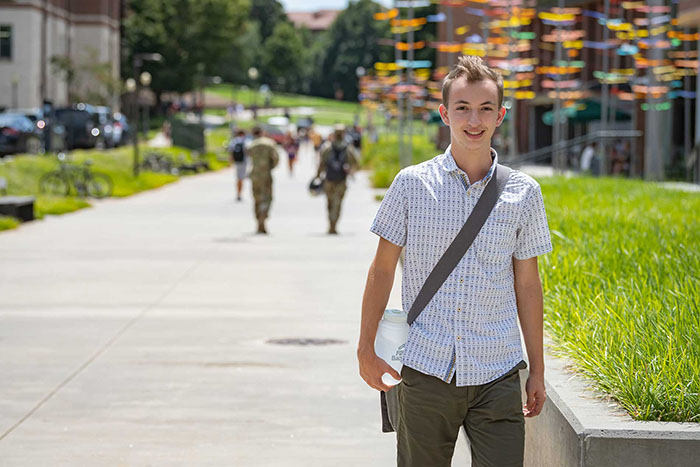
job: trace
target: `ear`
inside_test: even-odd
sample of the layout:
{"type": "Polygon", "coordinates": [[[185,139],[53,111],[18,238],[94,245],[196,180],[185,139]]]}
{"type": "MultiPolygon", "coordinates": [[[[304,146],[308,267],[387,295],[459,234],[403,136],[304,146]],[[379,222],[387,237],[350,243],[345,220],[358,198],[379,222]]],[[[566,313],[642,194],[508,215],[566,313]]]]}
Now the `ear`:
{"type": "Polygon", "coordinates": [[[499,112],[496,125],[497,127],[501,125],[504,119],[507,112],[506,108],[502,106],[499,111],[499,112]]]}
{"type": "Polygon", "coordinates": [[[445,125],[449,126],[449,120],[447,108],[442,104],[441,103],[438,109],[442,120],[445,125]]]}

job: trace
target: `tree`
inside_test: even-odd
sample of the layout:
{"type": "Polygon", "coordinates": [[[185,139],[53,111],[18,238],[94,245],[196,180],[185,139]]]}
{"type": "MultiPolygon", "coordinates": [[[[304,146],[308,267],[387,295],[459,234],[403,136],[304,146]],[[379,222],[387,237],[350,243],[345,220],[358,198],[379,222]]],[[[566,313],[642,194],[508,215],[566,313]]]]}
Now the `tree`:
{"type": "Polygon", "coordinates": [[[254,66],[260,68],[261,59],[263,51],[261,48],[262,41],[259,29],[260,27],[258,21],[248,21],[244,24],[242,33],[231,43],[229,49],[220,61],[218,72],[214,73],[221,76],[224,81],[228,82],[253,84],[248,77],[248,69],[254,66]]]}
{"type": "Polygon", "coordinates": [[[258,23],[262,42],[266,41],[273,33],[276,27],[279,23],[288,22],[287,17],[282,4],[276,0],[252,0],[250,12],[250,20],[258,23]]]}
{"type": "Polygon", "coordinates": [[[111,105],[121,89],[121,81],[114,75],[111,62],[98,62],[98,50],[88,48],[86,52],[87,57],[77,62],[73,61],[70,57],[63,55],[55,55],[49,58],[52,69],[55,73],[64,74],[68,89],[68,102],[87,102],[98,105],[111,105]]]}
{"type": "Polygon", "coordinates": [[[303,71],[307,55],[301,35],[290,23],[282,22],[277,25],[272,34],[264,43],[262,61],[263,81],[278,89],[297,91],[301,90],[303,71]]]}
{"type": "Polygon", "coordinates": [[[340,13],[328,32],[328,36],[324,40],[328,45],[322,56],[318,58],[319,67],[314,78],[313,88],[320,96],[332,97],[341,93],[344,100],[357,100],[358,91],[356,71],[357,67],[371,68],[375,62],[393,60],[393,50],[389,47],[378,45],[377,39],[389,37],[389,26],[387,22],[375,21],[373,15],[381,10],[382,6],[369,0],[359,0],[355,2],[349,2],[347,9],[340,13]]]}
{"type": "Polygon", "coordinates": [[[160,53],[164,58],[163,64],[145,62],[141,70],[149,70],[153,76],[151,87],[158,95],[163,92],[186,92],[195,88],[202,73],[208,75],[216,73],[220,67],[220,61],[242,32],[244,22],[250,7],[248,0],[128,0],[129,10],[124,22],[124,40],[126,48],[126,59],[122,67],[122,74],[124,78],[134,75],[131,67],[133,55],[137,53],[160,53]]]}

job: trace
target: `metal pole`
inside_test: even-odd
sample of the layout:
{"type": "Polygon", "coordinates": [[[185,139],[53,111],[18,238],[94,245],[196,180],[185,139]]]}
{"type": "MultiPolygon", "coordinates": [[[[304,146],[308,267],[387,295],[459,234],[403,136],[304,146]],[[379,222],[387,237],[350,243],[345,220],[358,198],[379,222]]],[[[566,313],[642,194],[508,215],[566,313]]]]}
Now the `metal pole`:
{"type": "MultiPolygon", "coordinates": [[[[511,139],[510,150],[510,157],[514,160],[518,153],[517,117],[517,100],[515,97],[516,87],[511,92],[511,98],[510,135],[511,139]]],[[[509,79],[513,82],[513,70],[510,66],[512,62],[515,51],[513,49],[515,48],[514,33],[518,31],[518,28],[511,28],[507,28],[509,36],[508,46],[509,44],[508,62],[510,69],[509,79]]],[[[510,4],[511,11],[517,6],[518,2],[517,1],[510,4]]]]}
{"type": "MultiPolygon", "coordinates": [[[[695,131],[694,146],[700,145],[700,100],[699,96],[700,92],[700,65],[699,65],[696,76],[696,90],[695,103],[696,107],[695,118],[695,131]]],[[[693,181],[696,183],[700,183],[700,157],[696,156],[694,167],[693,181]]],[[[700,59],[700,40],[699,38],[696,49],[700,59]]]]}
{"type": "MultiPolygon", "coordinates": [[[[664,124],[661,111],[657,110],[657,105],[663,103],[662,99],[653,97],[652,93],[647,93],[647,111],[645,121],[644,177],[646,180],[661,181],[664,177],[663,154],[664,145],[662,140],[666,140],[665,136],[660,130],[664,124]]],[[[653,62],[660,63],[663,58],[663,50],[657,47],[651,47],[649,50],[649,59],[653,62]]],[[[647,86],[658,86],[659,84],[653,72],[654,66],[649,66],[647,73],[647,86]]],[[[664,6],[664,0],[649,0],[649,6],[664,6]]],[[[651,8],[647,16],[650,25],[653,23],[652,19],[656,17],[651,8]]],[[[660,39],[660,35],[649,36],[650,43],[660,39]]]]}
{"type": "MultiPolygon", "coordinates": [[[[563,172],[562,168],[560,151],[558,148],[560,144],[561,136],[561,126],[560,121],[561,109],[560,88],[561,74],[557,72],[555,75],[555,84],[556,94],[553,112],[553,144],[554,148],[553,159],[553,167],[556,172],[561,173],[563,172]]],[[[557,36],[555,50],[555,66],[557,67],[561,66],[563,48],[561,41],[557,36]]],[[[564,4],[564,0],[558,0],[558,8],[563,8],[564,4]]],[[[555,26],[555,29],[559,30],[561,29],[555,26]]]]}
{"type": "MultiPolygon", "coordinates": [[[[683,79],[684,83],[684,89],[686,93],[684,100],[684,153],[685,157],[688,157],[692,148],[691,143],[691,131],[690,122],[691,118],[690,101],[688,94],[690,91],[690,77],[685,75],[683,79]]],[[[690,45],[689,41],[684,41],[684,50],[686,53],[685,59],[688,59],[687,55],[690,50],[690,45]]],[[[686,35],[690,34],[689,28],[684,28],[682,32],[686,35]]]]}
{"type": "MultiPolygon", "coordinates": [[[[446,14],[447,26],[447,40],[448,44],[452,45],[454,40],[453,12],[452,7],[448,4],[446,7],[447,16],[446,14]]],[[[454,54],[451,50],[448,54],[448,65],[450,70],[454,64],[454,54]]]]}
{"type": "MultiPolygon", "coordinates": [[[[609,95],[609,103],[610,107],[609,118],[608,123],[612,122],[612,125],[608,125],[614,130],[616,126],[617,102],[618,98],[616,94],[611,92],[609,95]]],[[[615,52],[613,59],[613,69],[618,70],[620,67],[620,55],[615,52]]],[[[618,17],[622,22],[624,19],[624,9],[618,4],[618,17]]],[[[619,90],[619,85],[616,85],[615,88],[619,90]]],[[[631,163],[630,165],[630,175],[631,173],[631,163]]]]}
{"type": "MultiPolygon", "coordinates": [[[[412,145],[413,139],[413,103],[411,89],[413,84],[414,62],[414,31],[412,26],[409,27],[408,38],[409,47],[408,54],[408,59],[410,66],[407,71],[408,73],[408,78],[407,83],[409,86],[409,91],[407,94],[407,117],[408,139],[406,151],[407,153],[406,159],[407,165],[413,164],[413,149],[412,145]]],[[[409,20],[414,20],[414,10],[413,1],[411,1],[409,5],[409,20]]]]}
{"type": "MultiPolygon", "coordinates": [[[[404,145],[404,113],[403,109],[404,101],[404,96],[403,92],[399,92],[397,96],[398,128],[397,129],[399,160],[400,166],[403,168],[407,166],[404,145]]],[[[402,54],[398,47],[398,43],[401,42],[401,34],[397,32],[395,35],[395,62],[398,63],[402,58],[402,54]]],[[[400,86],[403,84],[403,69],[397,69],[397,75],[399,79],[397,85],[400,86]]],[[[398,0],[395,0],[394,7],[398,9],[398,0]]],[[[400,9],[397,19],[401,19],[400,9]]]]}
{"type": "MultiPolygon", "coordinates": [[[[609,85],[607,81],[607,77],[609,72],[609,52],[607,48],[607,44],[609,39],[609,30],[607,22],[610,20],[610,0],[605,0],[604,5],[604,10],[605,22],[603,26],[603,41],[605,46],[602,50],[603,55],[602,60],[603,73],[605,78],[602,83],[601,102],[601,131],[608,131],[609,103],[609,85]]],[[[603,158],[601,166],[602,170],[602,175],[608,175],[611,171],[611,162],[609,153],[608,140],[604,138],[601,142],[602,148],[602,156],[603,158]]]]}
{"type": "Polygon", "coordinates": [[[135,89],[132,112],[133,112],[133,133],[132,137],[133,151],[133,173],[134,177],[139,177],[139,149],[138,145],[139,111],[139,99],[140,83],[139,70],[141,65],[141,61],[135,57],[132,63],[135,85],[135,89]]]}

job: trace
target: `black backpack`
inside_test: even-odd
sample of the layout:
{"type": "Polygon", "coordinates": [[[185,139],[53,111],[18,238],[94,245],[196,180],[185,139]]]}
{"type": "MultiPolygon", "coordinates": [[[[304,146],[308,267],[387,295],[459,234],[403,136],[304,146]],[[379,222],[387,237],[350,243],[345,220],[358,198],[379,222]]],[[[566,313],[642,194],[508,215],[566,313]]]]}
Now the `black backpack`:
{"type": "Polygon", "coordinates": [[[243,162],[245,158],[245,153],[244,142],[240,141],[235,143],[232,152],[233,158],[235,162],[243,162]]]}
{"type": "Polygon", "coordinates": [[[326,164],[326,173],[325,180],[332,182],[341,182],[346,180],[347,174],[345,167],[347,160],[347,147],[343,146],[339,148],[333,145],[331,148],[331,154],[330,154],[326,164]]]}

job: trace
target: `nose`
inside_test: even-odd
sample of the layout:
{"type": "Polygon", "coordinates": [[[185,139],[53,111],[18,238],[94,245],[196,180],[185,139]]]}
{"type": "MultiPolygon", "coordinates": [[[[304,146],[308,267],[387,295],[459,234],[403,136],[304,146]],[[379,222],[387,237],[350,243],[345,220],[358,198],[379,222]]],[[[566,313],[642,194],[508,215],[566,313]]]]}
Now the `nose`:
{"type": "Polygon", "coordinates": [[[479,112],[476,110],[471,110],[469,113],[467,121],[470,126],[474,126],[476,127],[480,126],[481,122],[480,115],[479,117],[479,112]]]}

